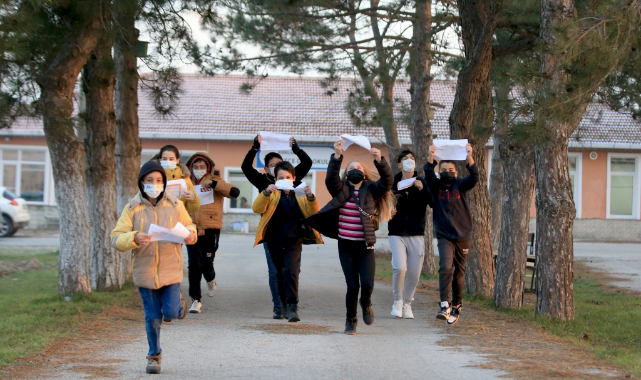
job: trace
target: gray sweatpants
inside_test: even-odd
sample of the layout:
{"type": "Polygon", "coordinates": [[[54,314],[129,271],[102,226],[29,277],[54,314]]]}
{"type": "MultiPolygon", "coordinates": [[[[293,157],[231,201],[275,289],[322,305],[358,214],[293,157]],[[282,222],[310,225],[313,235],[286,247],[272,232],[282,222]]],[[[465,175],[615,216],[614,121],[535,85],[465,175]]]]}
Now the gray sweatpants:
{"type": "Polygon", "coordinates": [[[405,304],[410,304],[413,300],[414,294],[419,281],[424,258],[424,236],[389,236],[389,240],[392,252],[393,282],[393,290],[395,301],[403,300],[405,304]]]}

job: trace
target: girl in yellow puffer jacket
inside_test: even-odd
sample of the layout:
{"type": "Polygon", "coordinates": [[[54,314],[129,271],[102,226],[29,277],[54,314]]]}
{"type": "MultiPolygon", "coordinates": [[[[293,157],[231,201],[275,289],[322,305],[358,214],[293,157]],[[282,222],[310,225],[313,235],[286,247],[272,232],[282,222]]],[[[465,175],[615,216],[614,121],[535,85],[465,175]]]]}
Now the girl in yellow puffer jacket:
{"type": "Polygon", "coordinates": [[[181,179],[185,180],[187,187],[187,192],[181,195],[180,199],[183,203],[188,213],[194,213],[198,211],[201,205],[199,196],[195,192],[189,169],[184,165],[180,163],[180,157],[181,155],[177,147],[170,145],[166,145],[161,148],[159,153],[155,155],[152,159],[158,161],[164,169],[166,175],[167,181],[177,180],[181,179]]]}

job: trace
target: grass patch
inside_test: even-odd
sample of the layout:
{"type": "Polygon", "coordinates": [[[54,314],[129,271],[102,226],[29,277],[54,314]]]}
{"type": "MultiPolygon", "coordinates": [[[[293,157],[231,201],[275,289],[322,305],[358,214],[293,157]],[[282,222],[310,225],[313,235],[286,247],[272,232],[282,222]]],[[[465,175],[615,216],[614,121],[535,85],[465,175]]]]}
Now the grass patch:
{"type": "MultiPolygon", "coordinates": [[[[567,339],[598,357],[625,368],[637,377],[641,377],[641,318],[641,297],[637,294],[623,290],[617,287],[600,283],[598,273],[590,272],[584,265],[576,264],[575,269],[574,294],[576,319],[565,323],[542,317],[534,316],[534,305],[526,305],[520,310],[495,308],[492,299],[466,297],[466,301],[515,317],[529,321],[560,337],[567,339]]],[[[530,293],[526,293],[526,297],[535,297],[530,293]]]]}
{"type": "Polygon", "coordinates": [[[0,249],[0,261],[11,262],[17,262],[30,259],[35,257],[44,265],[48,267],[56,267],[58,262],[59,251],[50,249],[36,249],[30,250],[14,249],[10,250],[6,249],[0,249]]]}
{"type": "MultiPolygon", "coordinates": [[[[134,289],[133,284],[128,284],[122,292],[95,292],[90,296],[81,295],[75,296],[68,302],[58,293],[58,269],[46,269],[32,272],[15,273],[0,279],[0,351],[0,366],[12,363],[15,358],[22,357],[40,352],[43,348],[54,343],[57,339],[74,333],[74,329],[86,318],[99,314],[108,306],[124,304],[130,301],[134,289]]],[[[44,264],[56,266],[58,255],[50,250],[40,253],[36,250],[35,254],[29,255],[28,251],[6,253],[6,251],[0,252],[0,260],[13,260],[18,261],[36,257],[44,264]]]]}

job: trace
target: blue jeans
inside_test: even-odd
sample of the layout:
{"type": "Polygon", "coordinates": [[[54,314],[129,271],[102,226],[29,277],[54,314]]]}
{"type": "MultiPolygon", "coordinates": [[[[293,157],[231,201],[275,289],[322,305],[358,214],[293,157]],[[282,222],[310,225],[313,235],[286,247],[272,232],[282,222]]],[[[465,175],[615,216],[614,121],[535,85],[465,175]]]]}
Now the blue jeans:
{"type": "Polygon", "coordinates": [[[156,355],[161,353],[160,342],[160,328],[163,317],[169,319],[176,319],[182,314],[182,304],[180,298],[180,284],[172,284],[156,290],[145,288],[138,288],[143,301],[145,316],[145,320],[149,349],[148,355],[156,355]]]}
{"type": "Polygon", "coordinates": [[[268,248],[267,243],[262,243],[265,251],[268,268],[269,284],[270,289],[272,296],[272,301],[274,305],[274,308],[282,308],[283,306],[281,299],[279,295],[279,290],[277,274],[277,269],[272,260],[268,248]]]}

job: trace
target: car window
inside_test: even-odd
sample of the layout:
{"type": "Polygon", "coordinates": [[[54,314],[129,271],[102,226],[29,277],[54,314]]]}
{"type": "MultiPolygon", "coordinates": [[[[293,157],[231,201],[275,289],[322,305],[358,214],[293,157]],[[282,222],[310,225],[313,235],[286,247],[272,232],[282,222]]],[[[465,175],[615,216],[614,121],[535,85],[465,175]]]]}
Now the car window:
{"type": "Polygon", "coordinates": [[[11,200],[16,199],[19,197],[10,191],[9,190],[5,190],[3,194],[3,197],[11,200]]]}

